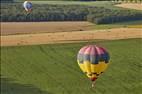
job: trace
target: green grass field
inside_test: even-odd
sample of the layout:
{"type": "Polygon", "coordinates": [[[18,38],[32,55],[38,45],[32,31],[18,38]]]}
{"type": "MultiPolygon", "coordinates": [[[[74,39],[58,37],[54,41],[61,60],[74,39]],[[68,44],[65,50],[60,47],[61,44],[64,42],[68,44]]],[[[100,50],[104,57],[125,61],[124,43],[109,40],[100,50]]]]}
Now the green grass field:
{"type": "MultiPolygon", "coordinates": [[[[52,0],[42,0],[44,1],[36,0],[32,0],[30,1],[34,4],[32,5],[36,4],[40,4],[45,5],[43,4],[56,5],[79,5],[90,6],[103,7],[108,8],[113,10],[114,9],[121,9],[127,10],[129,9],[119,8],[121,7],[117,7],[113,6],[118,3],[115,2],[107,1],[91,1],[87,2],[83,1],[76,1],[62,0],[56,0],[58,1],[52,0]]],[[[23,2],[23,0],[18,1],[20,0],[18,0],[14,0],[17,2],[23,2]]]]}
{"type": "MultiPolygon", "coordinates": [[[[100,1],[102,2],[98,1],[93,2],[95,1],[84,2],[86,1],[78,1],[64,0],[29,0],[34,4],[54,4],[59,5],[57,4],[66,5],[85,5],[98,6],[105,6],[107,3],[107,6],[110,6],[115,3],[108,1],[100,1]]],[[[26,0],[14,0],[17,2],[23,2],[26,0]]]]}
{"type": "Polygon", "coordinates": [[[33,46],[28,46],[6,47],[1,47],[1,81],[2,85],[1,94],[141,94],[141,89],[142,85],[141,81],[142,75],[141,67],[142,69],[142,57],[141,59],[142,51],[142,39],[128,39],[124,40],[104,41],[96,41],[80,43],[62,44],[41,45],[33,46]],[[96,84],[96,88],[91,88],[91,83],[86,76],[82,73],[77,64],[76,59],[77,54],[79,49],[83,46],[89,44],[95,44],[103,46],[107,48],[110,53],[111,57],[111,62],[109,67],[105,73],[98,79],[96,84]]]}
{"type": "MultiPolygon", "coordinates": [[[[113,10],[114,9],[118,9],[129,10],[127,9],[114,6],[116,4],[120,4],[120,2],[105,1],[89,1],[85,2],[87,1],[72,0],[29,0],[34,4],[42,4],[57,5],[81,5],[90,6],[103,7],[108,8],[113,10]]],[[[16,2],[23,2],[26,0],[13,0],[16,2]]]]}
{"type": "Polygon", "coordinates": [[[91,1],[87,2],[79,1],[37,1],[39,0],[36,1],[32,0],[34,1],[30,1],[34,4],[43,4],[56,5],[81,5],[90,6],[103,7],[111,9],[124,9],[122,8],[113,6],[115,3],[116,5],[116,3],[109,1],[100,1],[102,2],[98,1],[91,1]]]}

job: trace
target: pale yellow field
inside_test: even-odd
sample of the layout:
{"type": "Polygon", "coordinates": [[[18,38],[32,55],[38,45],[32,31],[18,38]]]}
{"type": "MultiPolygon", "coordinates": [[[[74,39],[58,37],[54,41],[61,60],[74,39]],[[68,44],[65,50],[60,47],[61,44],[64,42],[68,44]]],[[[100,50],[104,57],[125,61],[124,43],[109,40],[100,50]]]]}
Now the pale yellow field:
{"type": "Polygon", "coordinates": [[[64,32],[50,33],[46,33],[32,34],[16,35],[1,36],[1,46],[9,46],[26,45],[33,45],[42,44],[59,43],[66,43],[77,42],[90,40],[99,39],[112,40],[119,39],[136,38],[142,38],[142,29],[140,28],[115,28],[117,29],[100,30],[94,30],[79,32],[64,32]]]}
{"type": "Polygon", "coordinates": [[[121,3],[123,4],[119,4],[115,6],[126,8],[134,9],[138,10],[142,10],[142,3],[134,3],[136,4],[132,3],[121,3]]]}

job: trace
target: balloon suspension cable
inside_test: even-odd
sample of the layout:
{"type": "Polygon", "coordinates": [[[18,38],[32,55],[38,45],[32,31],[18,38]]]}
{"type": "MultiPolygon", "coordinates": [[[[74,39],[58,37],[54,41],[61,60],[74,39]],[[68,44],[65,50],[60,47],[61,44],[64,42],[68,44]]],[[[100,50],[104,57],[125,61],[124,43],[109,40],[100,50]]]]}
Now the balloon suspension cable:
{"type": "Polygon", "coordinates": [[[32,9],[28,10],[27,9],[26,13],[29,14],[32,12],[32,9]]]}
{"type": "Polygon", "coordinates": [[[28,11],[26,11],[27,16],[31,13],[28,11]]]}
{"type": "Polygon", "coordinates": [[[95,82],[96,84],[97,77],[93,77],[92,79],[91,77],[92,84],[92,88],[95,87],[95,82]]]}
{"type": "Polygon", "coordinates": [[[92,84],[92,88],[94,88],[95,87],[96,81],[93,81],[92,84]]]}

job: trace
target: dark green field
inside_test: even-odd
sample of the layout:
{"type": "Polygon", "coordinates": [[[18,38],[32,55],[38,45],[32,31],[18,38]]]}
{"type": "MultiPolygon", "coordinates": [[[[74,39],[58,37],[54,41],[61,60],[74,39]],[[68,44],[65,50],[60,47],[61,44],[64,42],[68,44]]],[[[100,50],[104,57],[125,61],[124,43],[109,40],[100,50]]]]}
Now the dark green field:
{"type": "Polygon", "coordinates": [[[34,46],[1,47],[1,81],[2,83],[1,94],[141,94],[142,82],[141,84],[142,73],[141,68],[142,70],[142,39],[125,39],[127,40],[104,41],[95,41],[83,43],[65,44],[40,45],[34,46]],[[98,79],[96,84],[96,88],[91,88],[91,83],[86,76],[82,73],[77,64],[76,59],[77,54],[79,49],[83,46],[88,44],[97,44],[107,48],[110,53],[111,57],[111,62],[109,67],[107,71],[98,79]]]}
{"type": "Polygon", "coordinates": [[[1,6],[1,13],[0,18],[1,16],[1,22],[40,22],[59,21],[87,21],[91,22],[95,24],[111,24],[123,22],[134,21],[142,21],[142,12],[139,10],[127,9],[114,6],[119,3],[117,3],[109,1],[101,1],[103,2],[97,1],[92,2],[70,1],[32,1],[33,5],[33,9],[31,13],[27,14],[22,6],[23,2],[19,1],[12,3],[2,3],[1,6]]]}

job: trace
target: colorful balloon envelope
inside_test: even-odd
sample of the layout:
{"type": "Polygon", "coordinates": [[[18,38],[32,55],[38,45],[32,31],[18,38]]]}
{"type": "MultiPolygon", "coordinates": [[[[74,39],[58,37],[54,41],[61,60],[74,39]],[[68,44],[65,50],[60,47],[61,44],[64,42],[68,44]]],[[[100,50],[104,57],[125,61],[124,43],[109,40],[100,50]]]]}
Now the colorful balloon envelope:
{"type": "Polygon", "coordinates": [[[25,1],[23,4],[24,9],[28,12],[31,12],[32,8],[32,3],[29,1],[25,1]]]}
{"type": "Polygon", "coordinates": [[[95,45],[90,45],[86,46],[80,49],[79,54],[78,52],[77,60],[80,67],[83,72],[93,81],[95,81],[100,75],[101,74],[105,71],[108,66],[108,65],[110,58],[109,54],[103,47],[99,47],[95,45]]]}

